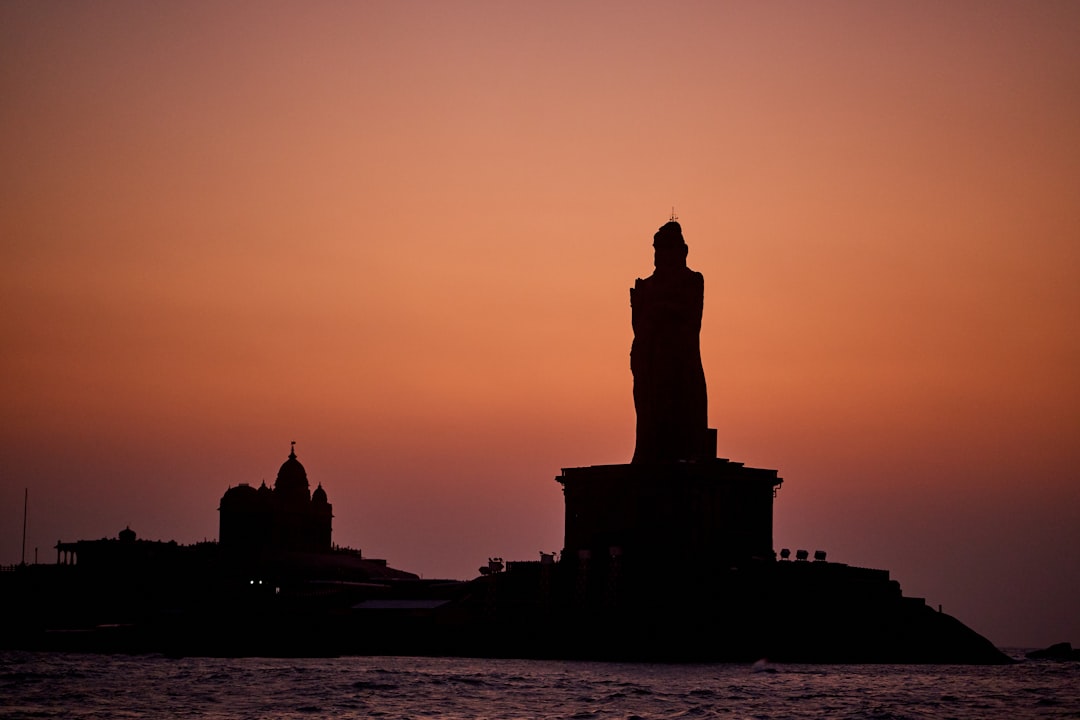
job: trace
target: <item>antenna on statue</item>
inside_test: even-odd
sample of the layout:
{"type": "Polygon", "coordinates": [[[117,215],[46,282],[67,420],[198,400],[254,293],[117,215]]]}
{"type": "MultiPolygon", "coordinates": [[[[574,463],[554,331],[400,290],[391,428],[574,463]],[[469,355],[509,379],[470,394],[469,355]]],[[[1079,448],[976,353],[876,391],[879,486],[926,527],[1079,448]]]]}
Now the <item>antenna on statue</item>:
{"type": "Polygon", "coordinates": [[[670,221],[673,222],[677,221],[678,219],[674,206],[672,206],[672,210],[670,218],[670,221]]]}

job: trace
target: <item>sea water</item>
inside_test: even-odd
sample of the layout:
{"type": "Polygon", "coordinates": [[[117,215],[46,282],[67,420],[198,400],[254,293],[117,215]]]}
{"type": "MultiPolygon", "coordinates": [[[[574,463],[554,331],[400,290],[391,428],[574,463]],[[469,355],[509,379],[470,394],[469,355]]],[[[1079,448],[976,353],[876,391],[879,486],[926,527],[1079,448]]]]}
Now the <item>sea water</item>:
{"type": "Polygon", "coordinates": [[[820,665],[726,664],[671,665],[411,657],[346,657],[325,659],[215,658],[0,652],[0,718],[557,718],[577,720],[675,718],[1080,718],[1080,662],[1027,661],[1007,666],[820,665]]]}

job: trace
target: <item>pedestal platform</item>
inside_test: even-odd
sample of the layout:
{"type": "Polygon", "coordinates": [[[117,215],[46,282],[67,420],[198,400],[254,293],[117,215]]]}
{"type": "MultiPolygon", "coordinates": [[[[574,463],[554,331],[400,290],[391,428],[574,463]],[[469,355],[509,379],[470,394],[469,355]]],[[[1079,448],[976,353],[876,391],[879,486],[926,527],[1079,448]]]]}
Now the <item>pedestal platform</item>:
{"type": "Polygon", "coordinates": [[[752,559],[773,559],[772,534],[773,498],[782,481],[776,470],[754,468],[716,457],[705,461],[651,464],[643,463],[564,468],[556,480],[563,485],[565,500],[565,531],[563,561],[587,561],[593,566],[613,561],[640,567],[730,567],[752,559]]]}

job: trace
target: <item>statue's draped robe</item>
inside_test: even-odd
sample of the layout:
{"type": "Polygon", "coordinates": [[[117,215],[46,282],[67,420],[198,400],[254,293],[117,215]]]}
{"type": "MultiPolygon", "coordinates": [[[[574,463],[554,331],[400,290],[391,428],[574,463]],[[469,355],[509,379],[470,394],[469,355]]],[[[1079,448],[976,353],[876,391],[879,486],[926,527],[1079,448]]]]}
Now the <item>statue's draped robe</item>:
{"type": "Polygon", "coordinates": [[[703,275],[683,266],[656,270],[649,278],[637,280],[631,296],[634,339],[631,351],[631,367],[634,378],[634,398],[637,415],[636,447],[633,462],[668,462],[699,459],[705,451],[707,428],[707,396],[699,342],[703,303],[703,275]]]}

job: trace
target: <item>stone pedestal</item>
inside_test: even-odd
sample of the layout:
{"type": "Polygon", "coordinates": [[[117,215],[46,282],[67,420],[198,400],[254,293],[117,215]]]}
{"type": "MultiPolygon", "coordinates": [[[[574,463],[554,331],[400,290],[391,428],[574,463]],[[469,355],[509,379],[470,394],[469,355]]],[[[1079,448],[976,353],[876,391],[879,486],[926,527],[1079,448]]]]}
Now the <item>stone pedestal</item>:
{"type": "Polygon", "coordinates": [[[716,458],[704,461],[655,464],[643,463],[565,468],[556,480],[563,485],[565,500],[565,533],[563,559],[578,562],[585,560],[594,565],[610,563],[612,559],[644,569],[730,567],[755,558],[772,559],[772,510],[775,493],[782,481],[775,470],[751,468],[739,463],[716,458]]]}

